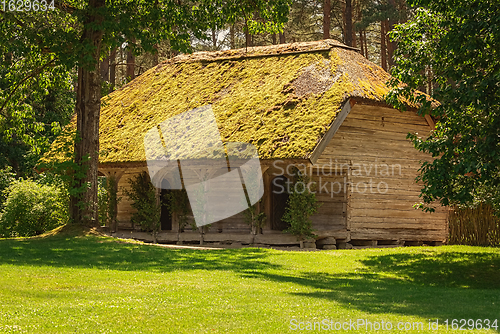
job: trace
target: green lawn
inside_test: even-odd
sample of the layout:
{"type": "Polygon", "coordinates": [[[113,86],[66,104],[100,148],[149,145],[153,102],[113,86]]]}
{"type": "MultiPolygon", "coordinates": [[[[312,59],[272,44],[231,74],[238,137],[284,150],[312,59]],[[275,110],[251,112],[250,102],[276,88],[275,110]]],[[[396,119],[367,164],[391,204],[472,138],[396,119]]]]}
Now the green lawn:
{"type": "MultiPolygon", "coordinates": [[[[1,240],[0,245],[0,332],[59,333],[311,333],[311,330],[290,330],[302,322],[320,322],[325,319],[332,328],[316,332],[335,332],[334,323],[365,319],[374,325],[391,322],[394,330],[381,332],[427,333],[429,319],[439,321],[439,333],[470,332],[451,330],[451,319],[498,319],[499,330],[474,331],[484,333],[500,333],[500,249],[454,246],[308,252],[292,252],[254,248],[215,250],[170,249],[152,245],[118,242],[110,238],[92,235],[82,236],[61,233],[43,238],[1,240]],[[424,330],[399,331],[396,327],[400,324],[424,323],[424,330]],[[449,331],[442,322],[450,318],[449,331]]],[[[350,332],[365,332],[366,327],[360,326],[357,331],[350,327],[350,332]]]]}

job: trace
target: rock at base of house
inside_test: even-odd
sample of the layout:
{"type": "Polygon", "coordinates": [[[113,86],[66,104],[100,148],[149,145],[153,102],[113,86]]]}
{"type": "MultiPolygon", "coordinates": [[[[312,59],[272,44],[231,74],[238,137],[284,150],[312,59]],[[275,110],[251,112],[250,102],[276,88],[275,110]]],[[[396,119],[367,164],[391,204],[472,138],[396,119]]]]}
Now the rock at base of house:
{"type": "Polygon", "coordinates": [[[266,244],[254,243],[256,244],[250,244],[249,247],[265,248],[270,248],[270,246],[266,244]]]}
{"type": "Polygon", "coordinates": [[[344,241],[337,241],[337,249],[353,249],[353,248],[352,244],[348,243],[344,241]]]}
{"type": "Polygon", "coordinates": [[[316,247],[316,242],[314,241],[308,241],[303,243],[304,248],[310,248],[308,249],[312,248],[315,249],[316,247]]]}
{"type": "Polygon", "coordinates": [[[337,246],[335,245],[323,245],[322,249],[325,250],[333,250],[337,249],[337,246]]]}
{"type": "Polygon", "coordinates": [[[333,237],[325,237],[327,238],[320,239],[316,241],[316,246],[317,244],[318,248],[322,248],[325,245],[336,245],[337,242],[335,238],[333,237]]]}

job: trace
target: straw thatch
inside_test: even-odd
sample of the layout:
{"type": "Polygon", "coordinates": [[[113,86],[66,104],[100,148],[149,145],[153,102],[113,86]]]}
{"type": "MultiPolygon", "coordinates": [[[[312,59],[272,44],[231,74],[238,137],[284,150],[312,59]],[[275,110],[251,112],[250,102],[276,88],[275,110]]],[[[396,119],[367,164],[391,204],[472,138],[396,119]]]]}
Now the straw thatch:
{"type": "MultiPolygon", "coordinates": [[[[100,122],[100,164],[113,163],[141,162],[145,160],[143,141],[146,132],[168,118],[200,106],[211,104],[224,142],[248,142],[257,146],[260,159],[309,158],[347,99],[358,98],[375,103],[383,102],[383,96],[388,90],[386,83],[390,77],[383,69],[367,60],[353,49],[332,40],[315,42],[301,43],[214,52],[205,52],[178,56],[151,69],[122,88],[103,98],[100,122]]],[[[63,159],[63,144],[67,138],[61,137],[54,144],[45,159],[63,159]]],[[[184,158],[199,158],[193,155],[184,158]]]]}

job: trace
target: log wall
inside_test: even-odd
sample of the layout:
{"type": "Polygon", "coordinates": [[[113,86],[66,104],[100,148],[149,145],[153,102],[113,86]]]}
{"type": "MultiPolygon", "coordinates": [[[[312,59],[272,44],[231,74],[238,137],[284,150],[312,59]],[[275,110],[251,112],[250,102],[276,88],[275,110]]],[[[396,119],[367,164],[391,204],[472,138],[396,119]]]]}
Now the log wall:
{"type": "Polygon", "coordinates": [[[350,182],[347,209],[347,226],[352,240],[362,240],[445,241],[447,234],[447,210],[439,207],[435,213],[426,213],[413,208],[414,204],[420,202],[419,197],[421,185],[416,183],[415,179],[422,160],[430,160],[429,156],[417,151],[406,137],[408,132],[415,132],[422,136],[428,136],[430,128],[425,119],[414,112],[402,113],[394,109],[363,105],[355,105],[314,166],[330,164],[335,166],[348,165],[350,182]]]}

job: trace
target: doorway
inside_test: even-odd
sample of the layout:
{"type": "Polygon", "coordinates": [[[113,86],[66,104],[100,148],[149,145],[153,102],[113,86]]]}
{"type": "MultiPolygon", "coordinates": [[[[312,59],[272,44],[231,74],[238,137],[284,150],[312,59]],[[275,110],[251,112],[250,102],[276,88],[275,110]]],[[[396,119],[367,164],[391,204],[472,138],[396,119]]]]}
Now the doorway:
{"type": "Polygon", "coordinates": [[[271,229],[274,230],[281,231],[285,230],[290,227],[289,223],[284,222],[281,220],[285,212],[285,211],[289,197],[289,194],[287,190],[287,186],[286,182],[289,180],[284,176],[277,176],[272,180],[271,189],[271,229]]]}

